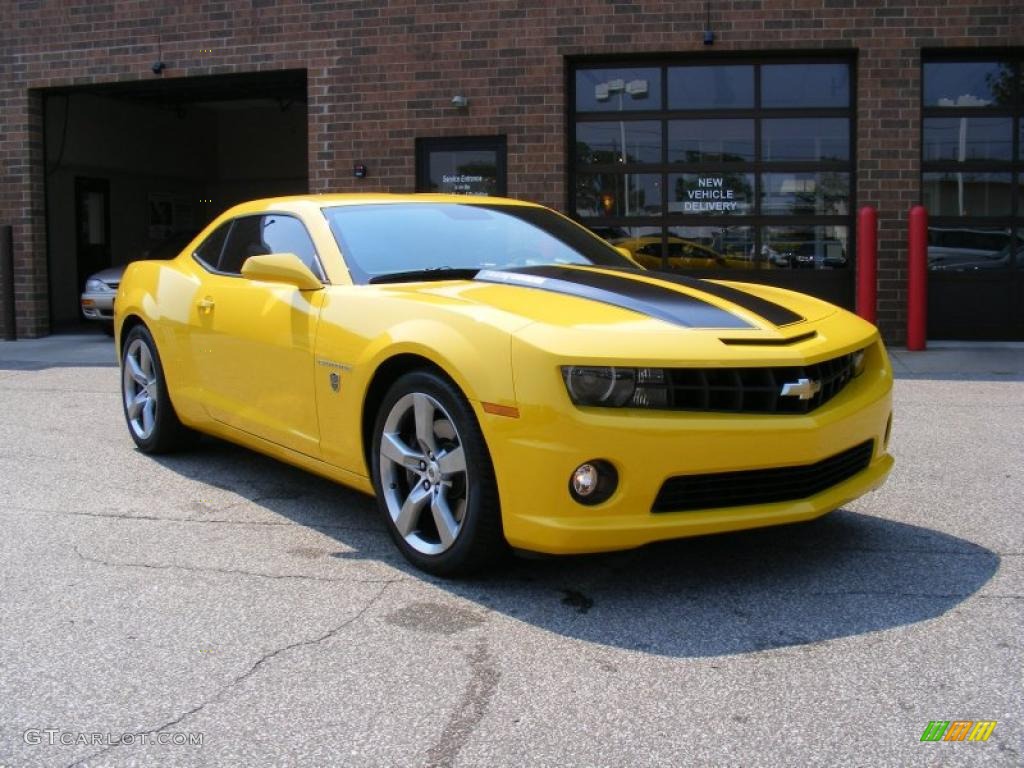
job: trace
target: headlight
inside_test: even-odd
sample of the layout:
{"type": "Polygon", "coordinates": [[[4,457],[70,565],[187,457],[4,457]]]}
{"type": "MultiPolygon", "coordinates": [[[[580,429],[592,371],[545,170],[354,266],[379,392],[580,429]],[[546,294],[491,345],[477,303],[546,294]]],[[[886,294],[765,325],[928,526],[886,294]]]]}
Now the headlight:
{"type": "Polygon", "coordinates": [[[586,405],[622,406],[632,397],[635,387],[634,373],[632,369],[601,367],[567,366],[562,369],[564,380],[570,396],[575,404],[586,405]]]}
{"type": "Polygon", "coordinates": [[[88,292],[111,292],[112,290],[106,283],[101,280],[94,278],[87,279],[85,286],[85,290],[88,292]]]}
{"type": "Polygon", "coordinates": [[[668,403],[667,375],[663,369],[586,366],[564,366],[561,373],[573,404],[585,406],[624,407],[665,407],[668,403]]]}

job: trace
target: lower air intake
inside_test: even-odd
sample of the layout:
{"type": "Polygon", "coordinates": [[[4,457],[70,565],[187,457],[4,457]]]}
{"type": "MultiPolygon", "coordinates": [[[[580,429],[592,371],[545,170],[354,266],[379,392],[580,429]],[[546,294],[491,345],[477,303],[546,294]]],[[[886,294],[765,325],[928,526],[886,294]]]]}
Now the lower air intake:
{"type": "Polygon", "coordinates": [[[756,470],[672,477],[665,481],[652,506],[652,512],[676,512],[773,503],[808,498],[824,491],[852,477],[867,468],[873,453],[873,439],[826,459],[812,464],[756,470]]]}

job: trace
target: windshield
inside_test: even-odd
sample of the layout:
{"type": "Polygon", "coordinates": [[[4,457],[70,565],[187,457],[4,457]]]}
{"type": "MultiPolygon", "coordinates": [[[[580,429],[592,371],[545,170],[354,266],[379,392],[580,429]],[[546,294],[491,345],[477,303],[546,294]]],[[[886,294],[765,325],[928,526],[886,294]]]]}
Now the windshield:
{"type": "MultiPolygon", "coordinates": [[[[528,206],[492,205],[477,203],[388,203],[338,206],[323,209],[355,282],[364,283],[383,275],[433,270],[441,277],[450,270],[497,269],[556,264],[589,264],[614,267],[635,267],[609,244],[550,210],[528,206]]],[[[428,275],[410,274],[407,280],[428,279],[428,275]]]]}

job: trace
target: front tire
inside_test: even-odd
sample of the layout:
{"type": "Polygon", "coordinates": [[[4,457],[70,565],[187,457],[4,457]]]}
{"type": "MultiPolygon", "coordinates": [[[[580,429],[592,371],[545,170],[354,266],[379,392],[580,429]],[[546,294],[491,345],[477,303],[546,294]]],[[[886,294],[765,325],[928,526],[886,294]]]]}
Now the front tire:
{"type": "Polygon", "coordinates": [[[129,433],[140,450],[149,454],[172,452],[186,446],[195,434],[180,422],[175,412],[168,393],[163,368],[153,337],[144,325],[136,325],[128,334],[124,343],[122,359],[122,402],[129,433]]]}
{"type": "Polygon", "coordinates": [[[467,575],[488,564],[500,561],[508,550],[502,531],[498,496],[490,456],[474,414],[465,397],[450,381],[431,371],[416,371],[400,377],[386,394],[376,417],[371,450],[373,478],[379,507],[389,531],[404,557],[417,567],[435,575],[448,576],[467,575]]]}

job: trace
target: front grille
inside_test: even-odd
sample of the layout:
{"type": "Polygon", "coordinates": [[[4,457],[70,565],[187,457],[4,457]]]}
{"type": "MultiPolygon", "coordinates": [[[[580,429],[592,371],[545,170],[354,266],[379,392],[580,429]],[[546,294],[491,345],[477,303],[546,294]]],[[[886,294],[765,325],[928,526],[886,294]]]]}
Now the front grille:
{"type": "Polygon", "coordinates": [[[790,501],[811,497],[846,480],[867,468],[873,453],[873,439],[814,464],[756,470],[670,477],[662,486],[652,506],[652,512],[677,512],[790,501]]]}
{"type": "Polygon", "coordinates": [[[667,369],[669,409],[754,413],[807,413],[819,407],[837,395],[853,377],[855,364],[853,353],[811,365],[779,367],[690,369],[686,368],[667,369]],[[821,387],[806,400],[792,395],[781,396],[785,383],[796,383],[802,379],[818,383],[821,387]]]}

